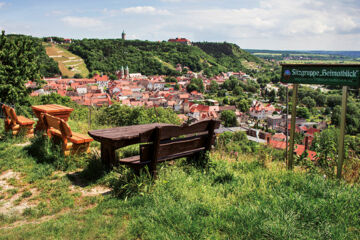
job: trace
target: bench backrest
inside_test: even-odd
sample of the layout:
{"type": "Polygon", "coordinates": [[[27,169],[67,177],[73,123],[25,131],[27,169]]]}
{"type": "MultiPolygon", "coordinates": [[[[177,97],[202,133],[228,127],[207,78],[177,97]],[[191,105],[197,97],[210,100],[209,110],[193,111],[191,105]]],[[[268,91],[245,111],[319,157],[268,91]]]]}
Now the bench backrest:
{"type": "Polygon", "coordinates": [[[150,144],[140,145],[140,161],[145,162],[149,161],[153,162],[157,162],[169,160],[193,155],[195,153],[205,150],[210,150],[215,138],[214,130],[220,127],[220,121],[212,120],[206,120],[191,125],[175,126],[168,126],[158,127],[152,130],[146,132],[140,135],[141,142],[153,142],[150,144]]]}
{"type": "Polygon", "coordinates": [[[56,117],[53,116],[46,113],[47,114],[42,114],[43,121],[46,127],[46,129],[50,130],[52,128],[61,132],[63,138],[67,138],[72,136],[72,132],[69,126],[63,119],[56,117]]]}
{"type": "Polygon", "coordinates": [[[16,124],[18,120],[17,121],[17,116],[14,108],[11,107],[4,104],[2,107],[4,111],[6,119],[12,122],[12,124],[16,124]]]}

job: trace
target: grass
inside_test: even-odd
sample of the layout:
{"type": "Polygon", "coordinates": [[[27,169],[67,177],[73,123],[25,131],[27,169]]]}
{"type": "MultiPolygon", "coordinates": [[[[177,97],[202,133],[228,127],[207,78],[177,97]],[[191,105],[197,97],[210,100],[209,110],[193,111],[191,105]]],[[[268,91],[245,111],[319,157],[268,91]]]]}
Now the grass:
{"type": "MultiPolygon", "coordinates": [[[[154,182],[145,170],[138,178],[128,169],[120,167],[108,173],[103,171],[98,155],[82,156],[67,159],[57,154],[56,149],[37,139],[28,146],[15,145],[24,140],[15,138],[3,138],[0,142],[0,172],[12,170],[22,176],[17,181],[9,178],[9,184],[17,186],[9,194],[0,189],[0,193],[6,197],[0,201],[7,200],[10,194],[19,196],[17,205],[27,201],[35,204],[19,215],[0,214],[0,239],[197,239],[360,239],[360,186],[326,179],[322,175],[306,173],[299,166],[293,173],[286,170],[283,162],[274,161],[271,156],[247,154],[240,154],[237,159],[219,150],[210,153],[208,166],[203,168],[184,159],[160,166],[158,179],[154,182]],[[76,188],[86,189],[106,184],[113,190],[110,195],[85,196],[76,188]],[[74,189],[74,170],[84,183],[74,189]],[[38,155],[28,153],[31,148],[37,149],[38,155]]],[[[130,148],[120,154],[127,155],[134,151],[130,148]]]]}
{"type": "Polygon", "coordinates": [[[59,68],[63,76],[73,77],[76,73],[80,73],[83,77],[87,77],[89,74],[89,72],[82,58],[72,53],[58,45],[52,44],[44,43],[47,55],[54,59],[57,63],[58,61],[59,68]]]}

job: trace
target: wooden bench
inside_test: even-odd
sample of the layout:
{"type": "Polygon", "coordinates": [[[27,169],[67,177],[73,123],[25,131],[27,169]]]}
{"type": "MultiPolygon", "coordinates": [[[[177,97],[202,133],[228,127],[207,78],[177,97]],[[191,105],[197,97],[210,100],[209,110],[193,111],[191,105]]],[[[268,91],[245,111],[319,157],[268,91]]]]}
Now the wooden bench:
{"type": "Polygon", "coordinates": [[[140,155],[135,156],[122,159],[120,159],[118,163],[127,165],[137,171],[147,165],[153,177],[156,177],[157,172],[156,167],[157,163],[180,158],[192,156],[204,150],[206,151],[211,149],[211,145],[214,143],[215,137],[214,130],[220,127],[220,121],[212,120],[206,120],[191,125],[177,126],[161,126],[140,134],[140,142],[149,142],[147,144],[140,145],[140,155]]]}
{"type": "Polygon", "coordinates": [[[90,151],[89,145],[93,140],[92,138],[86,135],[74,132],[72,132],[69,126],[66,121],[57,117],[52,116],[48,114],[42,114],[42,119],[46,129],[46,132],[49,138],[56,137],[60,138],[62,142],[62,150],[65,156],[68,156],[70,153],[73,154],[84,152],[89,153],[90,151]]]}
{"type": "Polygon", "coordinates": [[[19,134],[19,133],[23,128],[25,132],[27,137],[34,137],[34,133],[33,124],[36,122],[23,116],[17,116],[15,109],[9,106],[3,104],[2,108],[5,115],[4,121],[5,123],[5,131],[12,131],[12,134],[15,135],[19,134]]]}

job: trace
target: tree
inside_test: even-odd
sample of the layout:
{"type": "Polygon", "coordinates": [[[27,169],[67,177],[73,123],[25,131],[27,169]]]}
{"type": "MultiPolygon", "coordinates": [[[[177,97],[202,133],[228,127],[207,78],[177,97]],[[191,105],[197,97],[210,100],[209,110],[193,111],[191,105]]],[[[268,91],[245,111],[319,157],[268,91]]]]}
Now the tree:
{"type": "Polygon", "coordinates": [[[199,92],[204,92],[204,89],[203,80],[198,78],[194,78],[192,79],[191,79],[190,83],[187,87],[187,91],[190,92],[194,91],[195,90],[199,92]]]}
{"type": "Polygon", "coordinates": [[[30,80],[40,84],[40,67],[38,63],[39,58],[36,51],[37,47],[36,42],[31,39],[31,37],[22,36],[18,37],[10,37],[5,35],[5,31],[2,31],[2,35],[0,37],[0,102],[19,105],[27,103],[27,97],[31,90],[25,87],[25,83],[30,80]]]}
{"type": "Polygon", "coordinates": [[[308,109],[304,107],[299,107],[298,109],[297,107],[296,114],[297,116],[301,118],[305,118],[306,119],[310,117],[310,113],[308,109]]]}
{"type": "Polygon", "coordinates": [[[179,84],[177,82],[174,87],[175,90],[179,90],[180,88],[179,84]]]}
{"type": "Polygon", "coordinates": [[[119,78],[114,74],[109,74],[109,79],[112,80],[116,80],[119,78]]]}
{"type": "Polygon", "coordinates": [[[76,73],[74,76],[74,78],[79,79],[83,78],[83,77],[80,73],[76,73]]]}
{"type": "Polygon", "coordinates": [[[233,127],[237,126],[237,121],[235,112],[234,112],[230,110],[226,110],[222,112],[221,115],[220,119],[221,119],[224,126],[227,127],[233,127]]]}
{"type": "Polygon", "coordinates": [[[210,89],[209,89],[211,93],[216,93],[218,91],[219,87],[218,83],[214,80],[213,79],[210,83],[210,89]]]}
{"type": "Polygon", "coordinates": [[[173,82],[177,83],[178,82],[176,78],[172,76],[169,76],[165,78],[165,82],[173,82]]]}
{"type": "Polygon", "coordinates": [[[274,101],[275,103],[276,96],[276,92],[273,88],[269,93],[269,101],[273,103],[274,101]]]}
{"type": "Polygon", "coordinates": [[[243,93],[243,89],[239,86],[236,86],[233,90],[232,92],[234,96],[235,96],[239,95],[243,93]]]}
{"type": "Polygon", "coordinates": [[[314,99],[309,96],[304,97],[301,101],[307,108],[314,108],[316,105],[316,103],[314,99]]]}
{"type": "Polygon", "coordinates": [[[321,168],[325,170],[326,175],[330,176],[334,176],[335,169],[337,160],[338,148],[338,142],[339,130],[332,127],[331,128],[323,130],[320,134],[316,134],[311,146],[311,149],[317,152],[317,156],[318,160],[317,161],[321,168]]]}
{"type": "Polygon", "coordinates": [[[282,86],[279,87],[278,95],[280,99],[282,102],[286,101],[286,88],[282,86]]]}
{"type": "MultiPolygon", "coordinates": [[[[349,101],[347,105],[346,118],[346,131],[348,134],[355,135],[360,132],[360,104],[353,101],[349,101]]],[[[340,124],[341,107],[338,104],[333,110],[333,111],[331,115],[331,121],[335,126],[339,126],[340,124]]]]}
{"type": "Polygon", "coordinates": [[[242,100],[238,101],[236,105],[238,109],[240,109],[241,112],[248,112],[249,108],[250,108],[250,104],[249,104],[248,100],[244,99],[240,99],[242,100]]]}

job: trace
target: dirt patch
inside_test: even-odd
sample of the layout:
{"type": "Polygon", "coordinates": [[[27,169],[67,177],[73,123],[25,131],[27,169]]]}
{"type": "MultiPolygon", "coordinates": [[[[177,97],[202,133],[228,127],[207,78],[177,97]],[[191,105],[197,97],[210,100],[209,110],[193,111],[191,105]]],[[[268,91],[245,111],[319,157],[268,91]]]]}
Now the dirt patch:
{"type": "Polygon", "coordinates": [[[0,213],[7,215],[13,215],[22,214],[25,209],[28,208],[33,207],[37,205],[37,202],[31,201],[31,197],[32,197],[38,194],[37,189],[31,189],[27,190],[23,188],[18,189],[10,183],[15,179],[17,182],[21,181],[20,176],[21,174],[11,170],[7,170],[0,175],[0,195],[3,199],[0,199],[0,213]],[[27,192],[25,196],[24,194],[25,190],[27,192]]]}
{"type": "Polygon", "coordinates": [[[8,183],[10,182],[7,182],[11,179],[19,180],[20,178],[20,173],[15,172],[11,170],[8,170],[0,174],[0,193],[2,193],[10,189],[14,189],[15,187],[8,183]]]}
{"type": "MultiPolygon", "coordinates": [[[[0,200],[0,212],[5,215],[19,215],[23,213],[25,209],[33,207],[37,206],[37,202],[29,200],[29,198],[23,198],[22,193],[23,195],[23,192],[19,192],[9,198],[0,200]]],[[[31,192],[32,196],[36,195],[38,190],[34,189],[30,189],[29,192],[31,192]]]]}
{"type": "Polygon", "coordinates": [[[10,229],[18,227],[25,225],[32,224],[40,224],[47,221],[57,218],[58,218],[70,212],[76,213],[80,213],[96,207],[96,204],[92,204],[94,205],[89,205],[85,207],[74,211],[72,210],[68,210],[62,211],[54,215],[46,216],[44,216],[38,219],[30,221],[29,220],[25,220],[17,221],[9,225],[2,227],[0,227],[0,231],[2,229],[10,229]]]}

